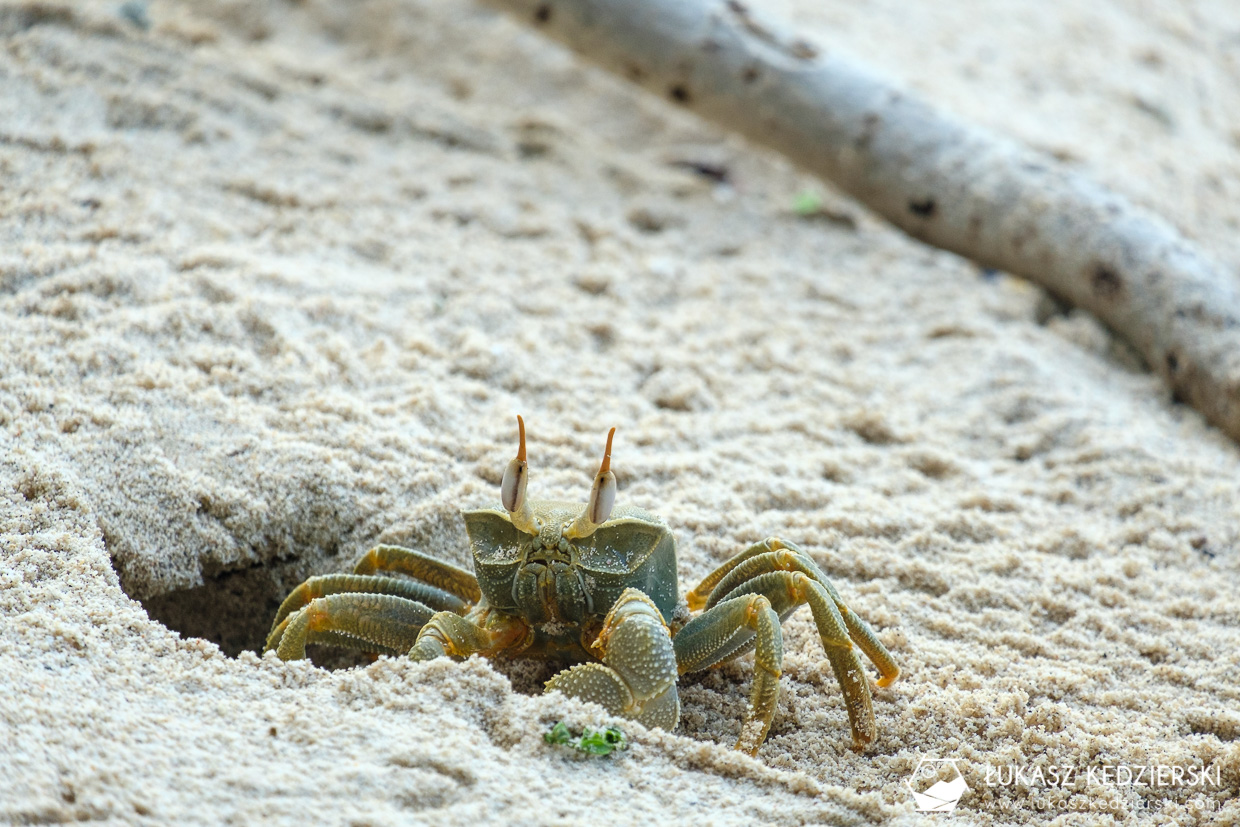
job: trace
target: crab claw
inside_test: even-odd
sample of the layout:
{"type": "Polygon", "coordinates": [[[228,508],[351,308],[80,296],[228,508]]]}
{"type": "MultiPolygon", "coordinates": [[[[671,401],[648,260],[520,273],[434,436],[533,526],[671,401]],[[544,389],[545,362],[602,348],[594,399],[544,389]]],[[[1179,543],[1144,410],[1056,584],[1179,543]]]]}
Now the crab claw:
{"type": "Polygon", "coordinates": [[[650,598],[636,588],[626,588],[605,618],[602,632],[591,648],[597,651],[602,661],[576,665],[552,678],[546,685],[547,689],[599,704],[612,714],[634,719],[646,726],[673,730],[678,723],[680,708],[677,689],[678,664],[672,638],[659,610],[650,598]]]}

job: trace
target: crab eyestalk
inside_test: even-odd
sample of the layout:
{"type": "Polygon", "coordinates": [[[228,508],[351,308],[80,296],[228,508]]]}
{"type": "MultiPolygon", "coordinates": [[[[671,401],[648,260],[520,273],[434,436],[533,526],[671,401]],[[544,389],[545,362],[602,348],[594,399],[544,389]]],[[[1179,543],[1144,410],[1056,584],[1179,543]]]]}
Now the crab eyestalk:
{"type": "Polygon", "coordinates": [[[519,447],[517,456],[508,465],[501,481],[501,501],[504,507],[510,514],[513,525],[519,530],[531,534],[538,534],[539,528],[526,495],[526,488],[528,477],[528,465],[526,459],[525,430],[522,417],[518,414],[517,418],[519,429],[519,447]]]}
{"type": "Polygon", "coordinates": [[[613,427],[609,432],[604,455],[600,468],[595,477],[589,499],[582,513],[565,531],[563,536],[569,539],[578,539],[590,536],[599,526],[607,521],[614,505],[617,487],[616,477],[610,469],[610,463],[612,443],[616,429],[613,427]]]}

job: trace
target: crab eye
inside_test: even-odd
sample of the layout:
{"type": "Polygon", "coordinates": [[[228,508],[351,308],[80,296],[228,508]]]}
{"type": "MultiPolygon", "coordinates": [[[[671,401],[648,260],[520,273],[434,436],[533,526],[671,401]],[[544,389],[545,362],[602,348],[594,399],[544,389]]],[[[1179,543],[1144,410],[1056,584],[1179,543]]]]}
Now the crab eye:
{"type": "Polygon", "coordinates": [[[598,476],[591,491],[588,518],[593,523],[600,524],[606,522],[613,508],[617,489],[617,482],[614,474],[610,472],[598,476]]]}
{"type": "Polygon", "coordinates": [[[609,517],[614,505],[617,488],[616,476],[610,470],[610,454],[615,431],[614,426],[609,433],[604,457],[598,473],[595,478],[586,511],[586,516],[591,523],[598,524],[604,523],[609,517]]]}
{"type": "Polygon", "coordinates": [[[519,510],[524,500],[527,477],[527,462],[515,459],[508,464],[501,483],[501,500],[505,509],[511,513],[519,510]]]}
{"type": "Polygon", "coordinates": [[[501,481],[501,501],[505,509],[511,513],[519,511],[524,504],[528,470],[526,458],[525,433],[523,419],[518,414],[519,436],[519,448],[517,456],[508,465],[501,481]]]}

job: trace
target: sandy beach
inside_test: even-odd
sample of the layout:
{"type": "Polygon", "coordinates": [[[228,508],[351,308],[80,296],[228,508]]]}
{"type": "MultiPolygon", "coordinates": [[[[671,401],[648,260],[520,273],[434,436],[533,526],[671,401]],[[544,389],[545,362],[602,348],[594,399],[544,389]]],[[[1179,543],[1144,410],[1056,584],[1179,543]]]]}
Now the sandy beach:
{"type": "MultiPolygon", "coordinates": [[[[479,5],[411,0],[146,3],[0,1],[0,784],[0,822],[152,824],[976,824],[1236,824],[1240,814],[1240,448],[1167,392],[1120,338],[1031,285],[913,241],[789,164],[591,67],[515,22],[479,5]],[[660,514],[677,537],[681,592],[745,547],[775,534],[803,547],[895,656],[904,676],[873,694],[878,738],[854,750],[842,697],[807,608],[786,620],[780,702],[769,737],[754,759],[732,750],[748,703],[753,657],[681,678],[681,726],[671,733],[621,721],[630,749],[591,759],[542,738],[557,720],[577,729],[616,723],[596,706],[541,692],[545,663],[382,659],[284,663],[260,650],[280,599],[308,575],[344,571],[377,542],[406,545],[470,567],[461,509],[497,505],[501,475],[516,449],[516,414],[527,423],[531,497],[585,501],[610,427],[619,499],[660,514]],[[911,793],[928,774],[967,783],[952,814],[923,814],[911,793]]],[[[947,110],[1040,149],[1161,214],[1240,275],[1240,8],[1229,2],[1071,2],[833,3],[775,0],[761,7],[825,49],[853,57],[947,110]]]]}

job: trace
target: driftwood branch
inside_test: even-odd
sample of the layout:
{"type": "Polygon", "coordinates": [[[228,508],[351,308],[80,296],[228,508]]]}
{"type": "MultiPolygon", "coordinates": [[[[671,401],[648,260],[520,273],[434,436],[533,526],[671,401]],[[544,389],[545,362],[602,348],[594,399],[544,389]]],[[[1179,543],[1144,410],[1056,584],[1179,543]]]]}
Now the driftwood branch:
{"type": "Polygon", "coordinates": [[[738,0],[483,0],[530,23],[592,61],[753,140],[776,149],[798,165],[834,184],[918,239],[1036,282],[1064,301],[1089,310],[1134,345],[1180,401],[1186,401],[1234,438],[1240,441],[1240,299],[1235,278],[1206,257],[1169,224],[1042,155],[954,119],[846,61],[823,55],[809,43],[782,35],[759,21],[738,0]]]}

